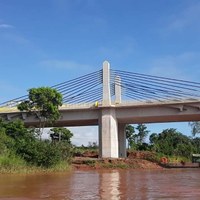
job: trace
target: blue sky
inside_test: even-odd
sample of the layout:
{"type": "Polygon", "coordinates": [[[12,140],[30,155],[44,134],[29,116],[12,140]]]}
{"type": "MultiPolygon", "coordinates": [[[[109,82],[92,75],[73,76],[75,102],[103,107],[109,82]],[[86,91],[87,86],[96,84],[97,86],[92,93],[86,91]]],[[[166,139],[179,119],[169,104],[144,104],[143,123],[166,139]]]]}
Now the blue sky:
{"type": "MultiPolygon", "coordinates": [[[[103,60],[108,60],[112,68],[129,71],[176,78],[195,81],[199,82],[200,68],[200,0],[194,0],[108,0],[16,0],[0,0],[0,102],[24,95],[29,88],[43,86],[49,86],[101,69],[103,60]]],[[[174,124],[179,130],[187,134],[190,130],[186,122],[180,125],[174,124]]],[[[158,127],[165,128],[166,125],[151,125],[150,128],[156,131],[158,127]]],[[[85,135],[84,138],[90,137],[93,133],[85,135]]],[[[97,140],[96,136],[90,140],[97,140]]]]}

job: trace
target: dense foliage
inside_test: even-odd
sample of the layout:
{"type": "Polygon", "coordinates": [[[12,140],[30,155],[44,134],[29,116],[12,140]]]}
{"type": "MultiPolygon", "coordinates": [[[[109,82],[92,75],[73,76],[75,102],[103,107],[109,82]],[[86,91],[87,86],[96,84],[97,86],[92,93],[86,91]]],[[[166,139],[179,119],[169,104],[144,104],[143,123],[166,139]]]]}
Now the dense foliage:
{"type": "Polygon", "coordinates": [[[52,141],[57,142],[64,141],[68,143],[69,144],[71,144],[71,141],[70,140],[73,135],[73,134],[70,130],[63,127],[55,127],[49,130],[51,131],[50,136],[52,141]]]}
{"type": "Polygon", "coordinates": [[[58,90],[48,87],[41,87],[39,88],[33,88],[29,90],[29,100],[24,101],[22,102],[18,105],[18,109],[21,111],[27,111],[33,113],[37,116],[41,123],[45,123],[46,121],[51,123],[54,122],[59,119],[60,115],[58,108],[58,107],[62,105],[62,94],[58,92],[56,91],[58,90]]]}
{"type": "Polygon", "coordinates": [[[65,160],[69,161],[72,153],[72,147],[69,136],[66,140],[62,140],[55,143],[49,140],[39,140],[34,131],[34,129],[26,129],[22,121],[6,122],[2,120],[0,122],[0,156],[5,156],[3,155],[11,156],[15,155],[23,160],[28,164],[36,166],[44,167],[48,168],[53,166],[62,161],[65,160]]]}
{"type": "MultiPolygon", "coordinates": [[[[126,135],[128,143],[128,146],[133,150],[145,150],[152,151],[168,156],[175,156],[180,157],[191,158],[191,155],[195,153],[200,153],[200,138],[196,137],[196,138],[189,137],[179,132],[175,129],[172,128],[163,130],[161,133],[152,133],[149,137],[149,144],[145,143],[145,139],[147,136],[149,132],[144,124],[138,124],[135,129],[132,125],[127,125],[126,128],[126,135]]],[[[199,128],[195,122],[191,125],[197,129],[199,128]]]]}
{"type": "Polygon", "coordinates": [[[199,150],[199,146],[195,145],[193,139],[186,136],[172,128],[168,129],[166,129],[161,132],[162,133],[156,134],[155,133],[150,135],[150,141],[152,145],[152,149],[156,151],[157,152],[162,153],[166,155],[172,156],[173,155],[177,156],[181,156],[185,157],[190,158],[192,153],[198,153],[200,149],[199,150]]]}
{"type": "Polygon", "coordinates": [[[138,124],[135,129],[135,127],[129,124],[130,125],[126,125],[126,136],[128,143],[128,148],[136,150],[147,150],[147,143],[146,145],[145,140],[148,135],[149,131],[148,132],[147,128],[145,124],[138,124]]]}

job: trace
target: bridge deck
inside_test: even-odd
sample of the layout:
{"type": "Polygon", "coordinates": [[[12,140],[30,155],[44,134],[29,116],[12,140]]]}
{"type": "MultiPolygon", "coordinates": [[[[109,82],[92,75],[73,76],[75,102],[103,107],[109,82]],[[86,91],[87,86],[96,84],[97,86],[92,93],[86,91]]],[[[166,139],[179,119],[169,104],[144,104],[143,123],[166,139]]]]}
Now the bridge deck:
{"type": "MultiPolygon", "coordinates": [[[[123,107],[143,107],[162,106],[167,106],[171,105],[175,106],[186,105],[186,104],[191,106],[200,108],[200,99],[184,99],[186,100],[179,101],[175,100],[165,101],[145,101],[141,102],[135,101],[124,101],[120,103],[116,103],[113,101],[109,107],[114,107],[118,108],[123,107]]],[[[105,107],[107,106],[103,106],[101,102],[93,102],[95,103],[90,103],[72,104],[64,104],[58,109],[61,110],[74,110],[89,109],[105,107]]],[[[14,107],[8,106],[3,106],[5,107],[0,107],[0,114],[7,113],[9,113],[20,112],[15,105],[14,107]]]]}

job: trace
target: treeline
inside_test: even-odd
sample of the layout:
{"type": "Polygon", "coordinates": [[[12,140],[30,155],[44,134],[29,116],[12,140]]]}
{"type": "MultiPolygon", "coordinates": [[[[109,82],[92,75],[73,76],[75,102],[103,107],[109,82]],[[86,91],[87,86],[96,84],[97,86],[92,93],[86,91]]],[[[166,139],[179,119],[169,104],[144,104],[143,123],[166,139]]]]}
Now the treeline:
{"type": "Polygon", "coordinates": [[[146,126],[144,125],[146,124],[138,124],[135,129],[135,127],[131,125],[127,125],[126,130],[126,134],[128,142],[129,149],[136,150],[145,150],[152,151],[168,156],[175,156],[179,157],[191,158],[192,154],[196,153],[200,154],[200,138],[198,137],[195,138],[189,137],[177,131],[176,129],[172,128],[166,129],[164,130],[160,133],[154,133],[150,134],[149,139],[149,143],[145,143],[145,141],[150,131],[148,131],[146,126]]]}
{"type": "Polygon", "coordinates": [[[55,166],[64,161],[69,162],[71,158],[72,154],[72,145],[70,139],[73,135],[68,129],[62,128],[55,128],[51,129],[50,140],[41,140],[37,133],[37,129],[29,129],[24,126],[23,122],[19,120],[11,122],[7,122],[0,119],[0,168],[8,169],[13,167],[17,167],[18,165],[42,167],[43,168],[50,168],[55,166]]]}

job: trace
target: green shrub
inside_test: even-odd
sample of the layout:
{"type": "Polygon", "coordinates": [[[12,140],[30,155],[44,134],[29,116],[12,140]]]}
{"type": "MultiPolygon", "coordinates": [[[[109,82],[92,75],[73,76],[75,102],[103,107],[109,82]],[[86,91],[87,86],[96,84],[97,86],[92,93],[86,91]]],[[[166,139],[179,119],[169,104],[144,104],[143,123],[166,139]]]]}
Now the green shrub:
{"type": "Polygon", "coordinates": [[[27,162],[37,166],[49,168],[55,165],[63,160],[68,161],[70,161],[71,155],[71,145],[62,142],[54,144],[49,141],[42,141],[36,140],[35,142],[29,143],[25,145],[25,143],[21,145],[20,149],[19,147],[17,153],[23,157],[27,162]]]}
{"type": "Polygon", "coordinates": [[[2,155],[8,152],[9,151],[14,151],[15,147],[14,149],[15,144],[14,140],[8,136],[6,134],[4,129],[0,129],[0,155],[2,155]]]}
{"type": "Polygon", "coordinates": [[[1,155],[0,158],[0,170],[13,171],[18,170],[25,167],[26,166],[26,162],[21,158],[20,157],[15,155],[11,153],[6,153],[8,154],[1,155]]]}
{"type": "Polygon", "coordinates": [[[24,163],[34,166],[38,166],[44,168],[49,168],[63,161],[70,162],[72,155],[72,146],[69,141],[63,141],[54,143],[48,140],[40,140],[36,137],[33,128],[32,130],[25,128],[23,123],[21,121],[7,122],[0,120],[0,149],[1,163],[1,167],[8,167],[13,165],[16,160],[16,165],[18,159],[23,159],[24,163]]]}

